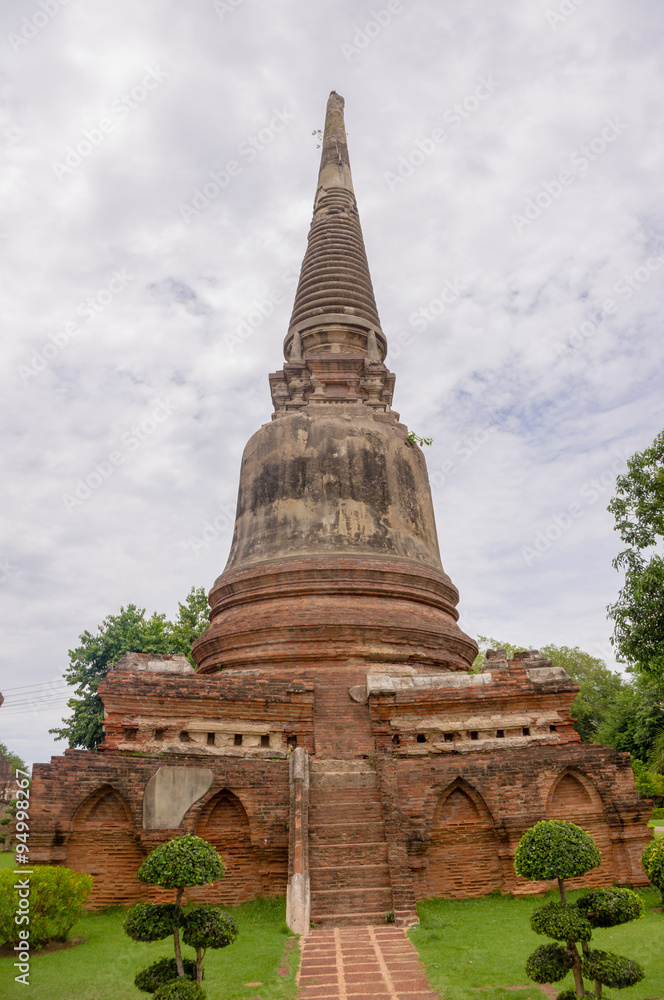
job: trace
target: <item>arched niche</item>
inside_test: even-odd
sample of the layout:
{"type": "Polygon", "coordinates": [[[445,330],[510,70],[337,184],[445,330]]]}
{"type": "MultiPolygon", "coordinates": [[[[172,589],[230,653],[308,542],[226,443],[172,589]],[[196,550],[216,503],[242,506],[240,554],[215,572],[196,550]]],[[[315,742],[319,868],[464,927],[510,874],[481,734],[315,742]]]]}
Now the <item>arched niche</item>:
{"type": "Polygon", "coordinates": [[[491,815],[481,795],[460,777],[450,784],[442,793],[436,805],[432,821],[430,845],[425,855],[427,863],[420,877],[421,895],[460,898],[485,895],[501,887],[501,874],[498,852],[498,842],[491,815]]]}
{"type": "Polygon", "coordinates": [[[122,795],[110,785],[103,785],[87,796],[77,809],[72,821],[72,830],[67,846],[66,865],[75,870],[91,874],[94,880],[89,905],[96,909],[106,906],[128,903],[145,898],[146,890],[136,877],[136,873],[144,858],[135,830],[131,809],[122,795]]]}
{"type": "Polygon", "coordinates": [[[612,845],[602,799],[593,781],[584,773],[574,768],[565,768],[555,779],[550,788],[547,803],[546,818],[550,820],[562,820],[575,823],[592,836],[602,856],[602,864],[597,868],[593,869],[584,876],[569,881],[570,887],[602,885],[612,882],[615,876],[615,865],[612,845]]]}
{"type": "Polygon", "coordinates": [[[261,894],[259,852],[252,844],[250,821],[246,811],[239,798],[228,789],[222,789],[213,796],[202,809],[195,830],[196,835],[213,844],[219,853],[226,867],[226,875],[212,886],[191,890],[189,894],[192,899],[218,902],[233,905],[261,894]]]}

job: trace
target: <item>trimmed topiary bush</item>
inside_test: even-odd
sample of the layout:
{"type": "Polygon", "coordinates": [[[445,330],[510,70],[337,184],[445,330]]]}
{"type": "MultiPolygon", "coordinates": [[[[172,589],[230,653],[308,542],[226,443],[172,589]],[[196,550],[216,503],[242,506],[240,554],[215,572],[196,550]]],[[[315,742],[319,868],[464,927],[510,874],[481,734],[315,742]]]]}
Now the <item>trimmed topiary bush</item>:
{"type": "MultiPolygon", "coordinates": [[[[137,877],[144,882],[176,890],[175,904],[136,904],[129,913],[125,925],[126,933],[137,941],[158,941],[173,933],[176,984],[161,981],[155,985],[155,997],[162,997],[162,990],[181,987],[184,992],[163,994],[175,1000],[180,997],[194,999],[205,994],[187,991],[192,984],[199,990],[203,977],[202,963],[206,947],[224,947],[236,938],[238,927],[226,916],[208,916],[209,911],[217,909],[205,907],[195,908],[185,915],[181,905],[185,887],[211,883],[223,878],[225,867],[213,845],[198,837],[187,835],[164,842],[152,852],[139,868],[137,877]],[[180,926],[186,924],[189,929],[188,936],[201,942],[195,945],[197,952],[195,968],[197,981],[194,985],[187,979],[180,946],[180,926]],[[200,909],[202,916],[196,916],[200,909]]],[[[168,970],[162,963],[156,963],[138,975],[136,984],[149,993],[156,976],[166,975],[168,970]],[[151,987],[139,985],[138,979],[151,987]]]]}
{"type": "Polygon", "coordinates": [[[610,988],[621,989],[633,986],[644,978],[644,970],[637,962],[612,953],[596,950],[591,950],[584,956],[582,965],[584,975],[610,988]]]}
{"type": "Polygon", "coordinates": [[[594,890],[577,901],[576,905],[568,905],[564,879],[581,875],[601,863],[601,855],[589,834],[574,824],[561,821],[541,821],[524,834],[517,848],[514,865],[517,874],[536,881],[557,878],[562,902],[547,904],[533,912],[530,925],[535,932],[566,942],[566,948],[559,945],[540,946],[527,960],[526,972],[536,983],[551,983],[559,981],[571,970],[574,976],[574,988],[563,991],[556,1000],[572,1000],[592,995],[601,999],[603,984],[618,989],[632,985],[643,977],[643,971],[637,963],[610,953],[587,950],[593,927],[610,927],[638,918],[644,913],[644,902],[632,890],[616,888],[594,890]],[[587,993],[583,979],[584,975],[595,980],[595,994],[587,993]],[[579,953],[576,942],[582,942],[584,956],[579,953]]]}
{"type": "MultiPolygon", "coordinates": [[[[155,993],[161,986],[166,985],[178,978],[176,963],[174,958],[164,958],[154,963],[137,974],[134,980],[136,987],[146,993],[155,993]]],[[[196,964],[192,959],[183,958],[184,977],[192,981],[196,981],[196,964]]]]}
{"type": "Polygon", "coordinates": [[[580,876],[601,864],[601,855],[591,836],[573,823],[553,820],[539,822],[522,837],[515,854],[514,867],[517,874],[529,879],[538,881],[555,879],[562,880],[580,876]]]}
{"type": "Polygon", "coordinates": [[[645,905],[642,899],[637,893],[630,889],[614,887],[592,891],[577,900],[576,906],[585,916],[593,928],[608,928],[642,917],[645,911],[645,905]]]}
{"type": "Polygon", "coordinates": [[[568,949],[560,945],[549,944],[540,946],[528,958],[526,964],[526,973],[535,983],[552,983],[560,981],[573,968],[573,958],[568,949]]]}
{"type": "Polygon", "coordinates": [[[133,940],[143,942],[152,942],[161,940],[173,934],[175,929],[182,921],[182,908],[174,904],[163,904],[137,903],[129,911],[124,924],[125,931],[133,940]]]}
{"type": "Polygon", "coordinates": [[[559,941],[588,941],[592,935],[592,928],[585,915],[572,905],[552,902],[534,911],[531,917],[531,928],[535,933],[544,934],[559,941]]]}
{"type": "Polygon", "coordinates": [[[664,904],[664,838],[659,838],[653,840],[645,849],[641,857],[641,863],[650,881],[662,893],[662,901],[664,904]]]}
{"type": "Polygon", "coordinates": [[[179,978],[172,982],[159,988],[154,995],[155,1000],[206,1000],[206,994],[199,984],[187,979],[179,978]]]}
{"type": "Polygon", "coordinates": [[[196,954],[197,982],[202,982],[202,962],[205,952],[209,948],[216,949],[225,947],[233,943],[238,934],[237,926],[232,918],[218,907],[212,906],[199,906],[185,916],[182,926],[182,934],[185,944],[195,948],[196,954]]]}

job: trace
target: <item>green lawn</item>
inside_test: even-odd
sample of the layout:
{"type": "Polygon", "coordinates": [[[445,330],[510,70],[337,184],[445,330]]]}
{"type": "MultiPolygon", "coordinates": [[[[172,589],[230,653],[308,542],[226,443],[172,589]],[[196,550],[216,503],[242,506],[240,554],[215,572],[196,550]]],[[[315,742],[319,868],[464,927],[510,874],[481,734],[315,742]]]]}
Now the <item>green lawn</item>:
{"type": "MultiPolygon", "coordinates": [[[[554,942],[531,931],[529,921],[533,909],[547,901],[560,899],[555,891],[544,897],[518,897],[493,895],[474,900],[427,900],[417,906],[421,924],[408,933],[425,965],[430,984],[446,1000],[542,1000],[544,995],[535,984],[530,984],[524,970],[526,958],[539,945],[554,942]],[[523,984],[524,990],[507,990],[503,987],[523,984]]],[[[648,908],[643,919],[611,929],[599,929],[594,932],[592,946],[602,950],[609,950],[640,961],[647,977],[637,986],[619,991],[608,991],[613,1000],[658,1000],[664,997],[664,913],[653,913],[653,907],[661,907],[661,896],[655,889],[639,890],[648,908]]],[[[555,987],[561,990],[574,984],[570,975],[555,987]]],[[[575,902],[582,890],[568,893],[570,902],[575,902]]]]}
{"type": "MultiPolygon", "coordinates": [[[[37,953],[31,961],[29,992],[22,984],[14,982],[13,958],[0,958],[0,996],[5,1000],[28,996],[33,1000],[132,1000],[149,997],[133,986],[133,978],[138,971],[160,958],[173,955],[172,940],[148,944],[132,942],[123,931],[124,909],[114,908],[92,915],[87,915],[72,930],[71,937],[86,937],[86,943],[77,947],[41,956],[37,953]]],[[[204,966],[206,974],[204,985],[209,1000],[236,1000],[259,997],[263,1000],[290,1000],[296,995],[295,974],[299,958],[299,949],[295,946],[286,961],[282,962],[285,947],[290,935],[285,923],[285,903],[283,899],[262,899],[244,904],[231,910],[240,932],[236,941],[224,950],[208,951],[204,966]],[[288,976],[278,974],[278,966],[291,964],[288,976]]],[[[194,958],[193,950],[185,947],[182,951],[194,958]]]]}
{"type": "Polygon", "coordinates": [[[9,852],[0,852],[0,869],[11,868],[13,869],[15,866],[14,857],[13,853],[9,852]]]}

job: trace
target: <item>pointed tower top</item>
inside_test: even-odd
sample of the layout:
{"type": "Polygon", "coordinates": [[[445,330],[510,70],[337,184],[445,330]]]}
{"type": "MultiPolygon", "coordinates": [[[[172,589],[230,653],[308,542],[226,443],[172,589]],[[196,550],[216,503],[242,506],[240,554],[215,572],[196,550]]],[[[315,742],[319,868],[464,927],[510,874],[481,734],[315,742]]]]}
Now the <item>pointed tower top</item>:
{"type": "Polygon", "coordinates": [[[353,187],[344,121],[344,99],[333,90],[328,99],[313,217],[288,332],[284,342],[285,372],[270,375],[276,411],[332,402],[365,403],[377,409],[390,409],[394,378],[382,364],[388,349],[379,320],[353,187]]]}
{"type": "Polygon", "coordinates": [[[316,203],[323,190],[335,187],[344,189],[354,193],[353,188],[344,119],[344,99],[332,90],[327,103],[325,124],[323,132],[321,160],[316,197],[316,203]]]}

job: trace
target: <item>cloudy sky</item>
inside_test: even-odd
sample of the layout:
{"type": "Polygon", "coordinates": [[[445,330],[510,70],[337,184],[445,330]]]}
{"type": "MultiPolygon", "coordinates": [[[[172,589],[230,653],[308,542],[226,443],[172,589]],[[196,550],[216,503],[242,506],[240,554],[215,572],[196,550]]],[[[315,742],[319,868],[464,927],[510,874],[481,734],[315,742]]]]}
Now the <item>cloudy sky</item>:
{"type": "Polygon", "coordinates": [[[343,94],[354,180],[382,325],[391,345],[388,364],[398,374],[394,405],[409,428],[435,440],[427,452],[444,566],[461,591],[462,624],[468,632],[524,643],[577,645],[611,662],[606,608],[621,584],[610,564],[620,545],[605,507],[627,456],[648,445],[664,425],[661,322],[664,279],[662,120],[664,12],[649,0],[456,0],[390,0],[390,4],[292,0],[149,0],[139,5],[123,0],[5,0],[1,23],[3,187],[2,254],[2,536],[0,544],[2,635],[0,739],[31,762],[63,750],[46,732],[60,721],[66,695],[60,679],[79,634],[129,602],[172,615],[193,585],[209,588],[227,560],[242,448],[271,410],[266,374],[277,369],[307,235],[320,152],[315,148],[329,90],[343,94]]]}

